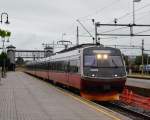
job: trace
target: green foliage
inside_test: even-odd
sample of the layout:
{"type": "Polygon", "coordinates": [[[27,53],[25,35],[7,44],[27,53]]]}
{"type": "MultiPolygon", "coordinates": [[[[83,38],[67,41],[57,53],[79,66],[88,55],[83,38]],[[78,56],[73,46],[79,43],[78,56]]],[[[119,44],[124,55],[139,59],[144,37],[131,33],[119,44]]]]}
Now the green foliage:
{"type": "Polygon", "coordinates": [[[6,59],[7,59],[7,54],[3,52],[0,54],[0,60],[3,59],[1,60],[6,59]]]}
{"type": "Polygon", "coordinates": [[[10,37],[11,36],[11,32],[5,30],[1,30],[0,28],[0,37],[5,38],[6,37],[10,37]]]}
{"type": "MultiPolygon", "coordinates": [[[[141,65],[142,63],[142,56],[137,56],[135,59],[135,65],[141,65]]],[[[147,64],[148,55],[146,54],[144,54],[144,64],[147,64]]],[[[149,59],[148,63],[150,63],[150,56],[149,59]]]]}
{"type": "Polygon", "coordinates": [[[2,33],[0,34],[2,38],[4,38],[6,34],[5,30],[1,30],[0,32],[2,33]]]}
{"type": "Polygon", "coordinates": [[[129,65],[129,63],[128,56],[124,56],[125,64],[128,65],[129,65]]]}
{"type": "Polygon", "coordinates": [[[8,66],[9,64],[10,63],[8,57],[7,59],[7,54],[3,52],[0,54],[0,66],[3,66],[5,61],[5,65],[8,66]]]}
{"type": "Polygon", "coordinates": [[[11,36],[11,32],[7,31],[6,32],[6,37],[10,37],[11,36]]]}

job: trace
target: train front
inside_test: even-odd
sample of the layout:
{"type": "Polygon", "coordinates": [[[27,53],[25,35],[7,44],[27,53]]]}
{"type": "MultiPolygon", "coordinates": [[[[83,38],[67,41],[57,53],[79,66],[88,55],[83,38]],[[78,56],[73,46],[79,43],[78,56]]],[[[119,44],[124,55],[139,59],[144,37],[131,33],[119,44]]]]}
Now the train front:
{"type": "Polygon", "coordinates": [[[110,101],[119,100],[119,94],[122,92],[125,85],[126,79],[126,72],[124,63],[123,58],[119,49],[112,48],[108,47],[101,47],[95,46],[97,47],[92,47],[84,48],[83,51],[83,55],[82,59],[83,63],[82,68],[83,66],[82,80],[82,84],[81,82],[82,87],[81,92],[81,96],[85,98],[90,100],[101,101],[110,101]]]}

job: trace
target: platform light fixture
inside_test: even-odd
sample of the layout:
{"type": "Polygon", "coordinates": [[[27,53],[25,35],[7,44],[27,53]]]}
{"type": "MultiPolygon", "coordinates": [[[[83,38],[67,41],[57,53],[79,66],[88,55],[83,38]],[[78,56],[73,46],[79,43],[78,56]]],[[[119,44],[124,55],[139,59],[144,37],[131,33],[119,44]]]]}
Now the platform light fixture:
{"type": "Polygon", "coordinates": [[[1,13],[1,20],[0,21],[2,25],[3,21],[3,16],[6,15],[6,19],[5,24],[10,24],[8,17],[8,14],[6,12],[2,12],[4,13],[1,13]]]}

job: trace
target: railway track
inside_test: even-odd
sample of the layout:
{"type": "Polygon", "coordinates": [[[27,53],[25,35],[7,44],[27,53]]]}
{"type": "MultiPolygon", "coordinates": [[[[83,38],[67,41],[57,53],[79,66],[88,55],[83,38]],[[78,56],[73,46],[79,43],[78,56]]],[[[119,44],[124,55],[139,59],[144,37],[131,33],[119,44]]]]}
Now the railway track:
{"type": "Polygon", "coordinates": [[[129,117],[134,120],[150,120],[150,112],[148,111],[141,110],[137,108],[126,105],[120,102],[111,102],[107,103],[96,103],[99,104],[110,109],[120,113],[124,115],[129,117]]]}

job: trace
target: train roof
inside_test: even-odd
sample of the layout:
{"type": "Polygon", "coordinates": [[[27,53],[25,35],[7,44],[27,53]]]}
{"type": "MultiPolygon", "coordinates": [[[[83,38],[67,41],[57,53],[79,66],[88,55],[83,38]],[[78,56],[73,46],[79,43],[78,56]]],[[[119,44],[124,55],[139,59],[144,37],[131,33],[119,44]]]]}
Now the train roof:
{"type": "MultiPolygon", "coordinates": [[[[73,50],[75,50],[86,47],[91,46],[96,46],[96,44],[88,43],[86,44],[82,44],[68,48],[69,49],[65,49],[55,53],[48,57],[39,59],[37,60],[32,61],[29,63],[33,63],[37,62],[41,63],[45,61],[49,61],[50,57],[54,57],[52,56],[60,54],[62,53],[69,52],[73,50]]],[[[99,45],[102,46],[104,45],[99,45]]]]}
{"type": "Polygon", "coordinates": [[[89,43],[85,44],[82,44],[68,48],[69,49],[65,49],[55,53],[52,55],[48,57],[36,60],[28,62],[29,63],[30,63],[34,64],[35,62],[42,63],[46,61],[49,61],[51,57],[55,56],[53,55],[58,55],[62,53],[68,52],[79,49],[87,47],[91,47],[98,46],[103,48],[103,47],[111,49],[117,49],[119,48],[105,47],[105,46],[101,44],[96,44],[89,43]]]}
{"type": "MultiPolygon", "coordinates": [[[[97,46],[98,44],[86,43],[88,44],[82,44],[75,46],[71,47],[67,49],[62,50],[56,53],[62,53],[70,51],[77,49],[83,48],[89,46],[97,46]]],[[[103,46],[102,44],[101,44],[98,45],[103,46]]]]}

